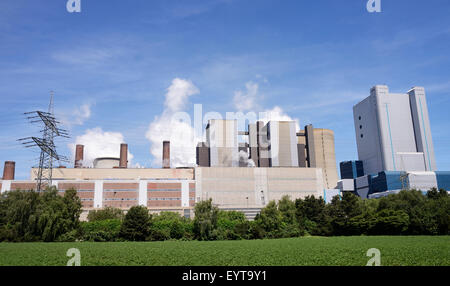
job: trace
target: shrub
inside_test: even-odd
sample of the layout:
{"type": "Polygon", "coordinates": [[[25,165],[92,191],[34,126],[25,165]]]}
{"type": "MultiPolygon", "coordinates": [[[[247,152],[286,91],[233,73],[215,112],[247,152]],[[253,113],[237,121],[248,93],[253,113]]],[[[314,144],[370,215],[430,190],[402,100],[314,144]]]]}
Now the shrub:
{"type": "Polygon", "coordinates": [[[145,206],[132,206],[126,214],[120,229],[119,236],[127,240],[134,241],[144,241],[149,234],[151,216],[149,215],[148,210],[145,206]]]}
{"type": "Polygon", "coordinates": [[[404,233],[407,231],[409,223],[409,218],[408,214],[404,211],[400,210],[396,211],[387,209],[379,212],[373,217],[374,223],[373,221],[369,227],[368,232],[369,234],[384,235],[399,235],[404,233]]]}
{"type": "Polygon", "coordinates": [[[110,207],[106,207],[106,208],[99,210],[93,210],[89,211],[88,218],[87,216],[88,221],[96,221],[112,219],[119,219],[119,220],[123,219],[124,215],[122,210],[117,208],[110,207]]]}
{"type": "Polygon", "coordinates": [[[82,240],[93,241],[116,241],[119,237],[122,222],[118,219],[111,219],[107,220],[88,222],[82,222],[80,225],[80,237],[82,240]]]}
{"type": "Polygon", "coordinates": [[[255,218],[255,220],[251,221],[248,222],[248,227],[249,239],[263,239],[265,236],[265,232],[264,230],[256,219],[258,216],[258,214],[255,218]]]}
{"type": "Polygon", "coordinates": [[[152,217],[150,227],[150,233],[146,240],[158,241],[163,240],[177,239],[176,240],[182,239],[187,240],[191,240],[193,236],[192,225],[191,220],[183,217],[180,214],[172,212],[161,212],[160,214],[152,217]]]}
{"type": "Polygon", "coordinates": [[[219,211],[218,215],[217,224],[217,229],[215,229],[213,237],[217,240],[238,240],[243,239],[248,237],[248,224],[246,223],[246,219],[244,213],[235,211],[219,211]]]}
{"type": "Polygon", "coordinates": [[[71,231],[63,234],[58,237],[57,241],[60,242],[74,242],[80,239],[81,237],[81,233],[80,235],[79,229],[75,229],[71,231]]]}

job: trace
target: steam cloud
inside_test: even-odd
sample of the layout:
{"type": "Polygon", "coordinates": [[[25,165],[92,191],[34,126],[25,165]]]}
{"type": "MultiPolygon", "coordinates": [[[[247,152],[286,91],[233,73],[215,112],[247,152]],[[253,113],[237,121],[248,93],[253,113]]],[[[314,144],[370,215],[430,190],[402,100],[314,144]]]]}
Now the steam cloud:
{"type": "Polygon", "coordinates": [[[161,166],[162,158],[163,141],[170,141],[171,147],[171,167],[192,166],[196,165],[195,155],[197,142],[201,141],[201,138],[195,138],[195,133],[193,128],[191,122],[180,120],[179,116],[186,106],[188,102],[189,97],[199,93],[198,89],[191,81],[179,78],[175,78],[168,89],[165,98],[165,108],[162,114],[156,117],[150,125],[146,134],[146,138],[150,141],[151,145],[150,151],[154,158],[153,166],[161,166]]]}
{"type": "MultiPolygon", "coordinates": [[[[94,159],[101,157],[111,157],[120,158],[120,144],[125,142],[122,134],[117,132],[105,132],[100,128],[98,127],[96,128],[86,130],[85,134],[77,137],[74,144],[69,144],[69,147],[72,153],[72,158],[74,157],[76,144],[80,144],[85,146],[84,151],[84,157],[83,166],[92,167],[94,159]]],[[[128,156],[129,166],[134,156],[128,151],[128,156]]]]}

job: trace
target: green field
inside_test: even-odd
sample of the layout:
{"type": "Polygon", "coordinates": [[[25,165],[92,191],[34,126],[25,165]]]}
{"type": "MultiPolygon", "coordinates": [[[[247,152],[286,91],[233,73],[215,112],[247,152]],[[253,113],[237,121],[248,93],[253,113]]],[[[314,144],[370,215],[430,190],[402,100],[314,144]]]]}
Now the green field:
{"type": "Polygon", "coordinates": [[[363,237],[307,237],[287,239],[271,240],[237,241],[214,241],[210,242],[188,241],[99,243],[91,242],[61,243],[0,243],[0,265],[65,265],[69,259],[66,255],[68,248],[78,248],[81,253],[81,265],[128,265],[167,266],[171,265],[188,266],[289,266],[316,265],[325,266],[334,265],[365,266],[369,258],[365,255],[369,248],[378,248],[381,252],[381,262],[383,266],[399,265],[403,266],[426,265],[450,265],[450,236],[401,236],[363,237]]]}

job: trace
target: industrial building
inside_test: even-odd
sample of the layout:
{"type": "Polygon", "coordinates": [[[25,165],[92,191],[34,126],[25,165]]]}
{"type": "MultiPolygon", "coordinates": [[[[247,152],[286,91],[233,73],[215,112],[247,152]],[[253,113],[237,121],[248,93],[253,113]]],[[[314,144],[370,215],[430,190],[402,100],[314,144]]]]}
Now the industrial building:
{"type": "Polygon", "coordinates": [[[370,96],[355,105],[353,111],[359,161],[348,161],[340,163],[341,179],[338,183],[338,190],[353,192],[364,198],[374,198],[398,192],[403,189],[417,189],[425,192],[433,188],[450,190],[450,172],[441,172],[437,171],[425,92],[424,87],[415,87],[403,94],[390,93],[388,87],[383,85],[377,85],[370,89],[370,96]]]}
{"type": "Polygon", "coordinates": [[[335,155],[334,134],[332,130],[315,128],[311,125],[305,126],[304,130],[296,131],[296,125],[294,121],[270,121],[265,124],[261,121],[248,125],[248,131],[237,131],[237,120],[210,120],[206,128],[206,142],[200,142],[197,147],[197,166],[202,167],[247,167],[270,168],[322,168],[324,187],[328,189],[334,189],[337,185],[338,178],[335,155]],[[246,137],[243,142],[238,142],[238,135],[246,137]]]}
{"type": "MultiPolygon", "coordinates": [[[[89,210],[107,207],[117,207],[125,210],[137,205],[147,206],[151,212],[174,211],[186,216],[192,216],[194,203],[212,198],[214,204],[225,210],[238,210],[244,212],[251,219],[271,200],[278,200],[287,195],[294,199],[313,195],[317,197],[324,196],[326,189],[335,189],[338,179],[334,147],[334,135],[331,130],[317,129],[310,125],[299,131],[295,130],[295,123],[290,121],[271,121],[266,124],[259,122],[249,125],[248,131],[237,131],[237,120],[210,120],[206,128],[206,142],[200,142],[197,148],[197,168],[170,168],[170,142],[163,141],[162,168],[158,169],[128,168],[128,144],[120,144],[120,157],[96,158],[92,167],[83,166],[84,158],[84,145],[76,145],[73,168],[62,167],[52,169],[52,185],[57,187],[61,195],[70,188],[75,188],[82,202],[85,218],[89,210]],[[238,136],[247,137],[248,142],[239,142],[238,136]]],[[[31,168],[30,180],[20,181],[14,179],[15,162],[6,162],[3,179],[0,183],[1,192],[18,189],[36,189],[38,168],[31,168]]]]}
{"type": "Polygon", "coordinates": [[[388,86],[378,85],[371,89],[370,96],[354,106],[353,110],[359,161],[363,162],[365,175],[386,171],[436,171],[435,157],[425,92],[423,87],[414,87],[405,94],[389,93],[388,86]]]}
{"type": "MultiPolygon", "coordinates": [[[[68,188],[76,188],[81,199],[85,216],[89,210],[111,206],[126,210],[133,206],[140,205],[146,206],[151,212],[174,211],[186,216],[192,216],[195,203],[209,199],[221,209],[242,211],[250,218],[254,217],[269,201],[281,199],[285,194],[294,199],[312,195],[324,198],[327,203],[335,196],[339,196],[344,192],[352,192],[364,198],[380,197],[404,189],[418,189],[424,192],[432,188],[450,190],[450,172],[437,171],[424,88],[416,87],[404,94],[389,93],[387,86],[374,86],[370,92],[370,96],[356,105],[353,110],[359,160],[342,162],[340,166],[341,180],[338,179],[335,154],[334,134],[332,130],[316,128],[311,124],[298,131],[294,121],[259,121],[248,124],[246,130],[239,130],[237,120],[209,120],[205,132],[205,142],[199,142],[196,148],[197,167],[171,168],[170,159],[170,142],[163,141],[161,168],[144,169],[140,168],[128,168],[128,144],[120,144],[120,157],[96,158],[92,167],[84,166],[84,146],[76,145],[73,168],[59,167],[52,170],[52,183],[62,195],[68,188]]],[[[36,189],[38,168],[31,168],[30,180],[22,181],[15,180],[15,163],[7,160],[0,183],[1,192],[18,189],[36,189]]]]}

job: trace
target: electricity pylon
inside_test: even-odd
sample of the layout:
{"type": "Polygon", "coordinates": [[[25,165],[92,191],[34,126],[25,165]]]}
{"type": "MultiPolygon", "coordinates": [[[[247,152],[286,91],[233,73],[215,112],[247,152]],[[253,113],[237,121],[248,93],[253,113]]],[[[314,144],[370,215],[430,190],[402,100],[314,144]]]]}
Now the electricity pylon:
{"type": "Polygon", "coordinates": [[[54,113],[53,100],[54,94],[52,90],[49,105],[48,112],[38,111],[28,112],[24,113],[32,124],[38,123],[43,124],[43,128],[41,131],[43,137],[28,137],[19,139],[26,148],[39,147],[41,151],[39,161],[39,165],[36,184],[36,188],[37,192],[41,192],[46,186],[51,186],[52,182],[53,160],[57,160],[59,162],[63,161],[67,162],[68,158],[58,155],[54,141],[55,137],[60,137],[69,138],[67,130],[62,129],[57,126],[61,123],[55,119],[54,113]]]}

